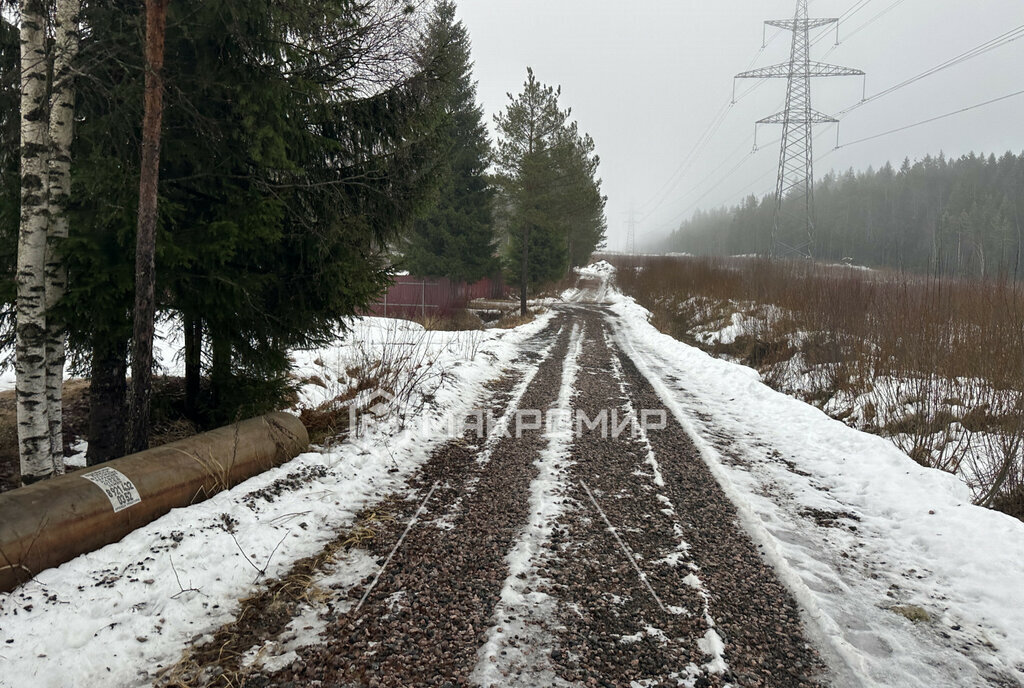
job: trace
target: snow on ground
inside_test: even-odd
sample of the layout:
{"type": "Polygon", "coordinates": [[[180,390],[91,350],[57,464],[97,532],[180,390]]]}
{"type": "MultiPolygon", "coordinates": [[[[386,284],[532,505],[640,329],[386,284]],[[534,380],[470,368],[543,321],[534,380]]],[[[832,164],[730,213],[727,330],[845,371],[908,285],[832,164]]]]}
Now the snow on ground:
{"type": "MultiPolygon", "coordinates": [[[[428,333],[414,324],[368,318],[356,322],[351,336],[326,349],[296,354],[300,371],[331,379],[305,385],[302,396],[307,404],[317,403],[347,380],[346,366],[371,352],[407,350],[408,376],[431,375],[429,388],[407,402],[421,409],[416,422],[401,425],[401,417],[393,414],[370,424],[359,441],[316,449],[197,505],[173,511],[116,543],[41,573],[11,594],[0,596],[0,687],[134,686],[148,684],[159,671],[175,663],[185,647],[233,618],[241,599],[255,591],[259,566],[270,579],[287,571],[293,561],[316,553],[365,507],[401,487],[450,431],[447,420],[473,408],[486,382],[515,357],[520,343],[543,329],[551,314],[514,330],[428,333]],[[422,395],[430,391],[434,398],[421,407],[422,395]]],[[[361,576],[362,567],[344,569],[353,582],[361,576]]]]}
{"type": "Polygon", "coordinates": [[[336,613],[346,613],[356,602],[346,598],[348,591],[367,577],[374,575],[380,568],[374,559],[361,550],[353,550],[327,566],[327,570],[316,575],[311,585],[312,594],[307,594],[307,601],[299,608],[298,613],[278,636],[250,649],[239,664],[244,667],[258,666],[267,672],[277,671],[299,659],[297,651],[312,642],[327,631],[328,622],[324,614],[328,609],[324,599],[331,599],[336,613]]]}
{"type": "Polygon", "coordinates": [[[553,302],[558,301],[570,303],[586,302],[591,303],[605,303],[607,295],[615,269],[610,263],[601,260],[593,264],[583,267],[574,268],[577,278],[577,285],[563,291],[553,302]]]}
{"type": "MultiPolygon", "coordinates": [[[[155,373],[163,375],[184,376],[183,337],[180,322],[173,318],[165,318],[157,321],[154,335],[154,355],[155,373]]],[[[8,360],[9,366],[0,362],[0,392],[15,390],[16,380],[12,352],[8,351],[0,353],[0,361],[8,360]]],[[[65,458],[65,467],[68,471],[85,467],[88,444],[84,439],[80,439],[71,447],[74,454],[65,458]]],[[[64,374],[65,381],[75,378],[70,367],[65,367],[64,374]]]]}
{"type": "Polygon", "coordinates": [[[657,331],[648,321],[650,314],[628,297],[611,290],[617,340],[694,439],[715,475],[739,510],[746,530],[758,541],[806,613],[810,632],[836,671],[839,685],[922,687],[1024,684],[1024,523],[1006,515],[972,505],[969,489],[953,475],[921,467],[883,438],[854,430],[811,406],[768,388],[752,369],[713,357],[657,331]],[[927,621],[910,621],[918,607],[927,614],[927,621]]]}
{"type": "Polygon", "coordinates": [[[615,269],[611,264],[603,260],[599,261],[586,267],[581,267],[576,269],[577,274],[583,278],[590,278],[608,280],[614,275],[615,269]]]}

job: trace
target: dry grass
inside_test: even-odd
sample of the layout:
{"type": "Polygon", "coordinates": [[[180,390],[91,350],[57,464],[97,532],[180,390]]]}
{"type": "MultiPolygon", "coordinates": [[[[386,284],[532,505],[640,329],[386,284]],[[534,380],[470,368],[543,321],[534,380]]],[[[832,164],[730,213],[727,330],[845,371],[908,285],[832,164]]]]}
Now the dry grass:
{"type": "Polygon", "coordinates": [[[872,403],[858,419],[860,424],[889,438],[921,464],[960,474],[974,490],[979,503],[1024,516],[1024,285],[1003,281],[966,281],[794,262],[741,259],[671,257],[630,259],[617,257],[618,285],[652,312],[652,323],[660,330],[719,355],[729,355],[759,369],[768,384],[800,395],[844,420],[854,412],[853,407],[836,408],[836,400],[871,394],[872,403]],[[727,344],[698,340],[698,332],[721,330],[736,315],[745,318],[742,336],[727,344]],[[794,369],[813,381],[799,390],[786,389],[794,369]]]}
{"type": "Polygon", "coordinates": [[[518,310],[505,312],[493,326],[502,329],[512,329],[529,323],[534,321],[538,313],[543,312],[536,309],[523,316],[518,310]]]}
{"type": "Polygon", "coordinates": [[[556,281],[547,283],[538,288],[536,294],[531,298],[537,298],[541,299],[548,298],[558,299],[562,293],[569,289],[575,288],[579,286],[580,278],[575,269],[570,269],[562,278],[556,281]]]}
{"type": "Polygon", "coordinates": [[[336,592],[318,587],[316,581],[332,568],[336,561],[354,548],[363,547],[383,530],[396,524],[394,517],[385,508],[391,505],[386,502],[379,508],[362,512],[351,529],[325,545],[316,555],[296,561],[283,576],[266,582],[259,592],[241,601],[241,607],[235,619],[210,634],[213,638],[187,649],[179,661],[160,672],[154,685],[169,688],[231,688],[244,685],[253,664],[244,665],[246,654],[268,641],[278,637],[304,605],[316,607],[337,596],[336,592]]]}
{"type": "Polygon", "coordinates": [[[459,309],[444,315],[432,315],[414,318],[413,321],[419,323],[428,331],[466,331],[483,329],[484,323],[477,315],[465,309],[459,309]]]}
{"type": "MultiPolygon", "coordinates": [[[[301,410],[300,418],[306,427],[313,444],[329,444],[351,433],[350,423],[385,401],[390,413],[394,413],[403,426],[407,419],[416,417],[451,375],[440,361],[442,353],[435,344],[436,335],[429,329],[410,335],[398,320],[394,320],[381,341],[365,342],[355,338],[346,349],[344,362],[338,364],[343,370],[332,370],[321,360],[314,362],[322,368],[324,374],[306,378],[304,382],[316,384],[327,390],[327,400],[314,408],[301,410]],[[386,396],[387,400],[379,399],[377,393],[386,396]]],[[[464,346],[463,355],[471,359],[479,348],[479,338],[471,332],[461,340],[464,346]]]]}

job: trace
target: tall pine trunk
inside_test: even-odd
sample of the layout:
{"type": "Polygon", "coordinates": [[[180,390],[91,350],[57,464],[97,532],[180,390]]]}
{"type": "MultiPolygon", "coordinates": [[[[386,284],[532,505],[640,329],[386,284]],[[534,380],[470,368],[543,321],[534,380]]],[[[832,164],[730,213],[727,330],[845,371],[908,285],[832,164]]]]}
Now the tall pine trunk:
{"type": "Polygon", "coordinates": [[[91,466],[123,456],[126,444],[125,425],[127,354],[128,348],[126,338],[97,333],[93,339],[93,348],[91,365],[89,430],[88,435],[87,464],[91,466]]]}
{"type": "Polygon", "coordinates": [[[48,149],[46,19],[44,3],[40,0],[20,0],[20,49],[21,71],[20,124],[21,148],[21,204],[16,281],[17,285],[16,370],[17,418],[22,484],[28,484],[49,477],[54,471],[51,457],[46,386],[46,313],[44,268],[47,238],[47,167],[48,149]]]}
{"type": "Polygon", "coordinates": [[[145,85],[139,201],[136,244],[135,297],[132,360],[132,380],[130,396],[128,451],[132,453],[148,448],[150,424],[155,306],[155,256],[160,140],[163,106],[163,83],[162,72],[166,23],[167,0],[146,0],[145,85]]]}
{"type": "Polygon", "coordinates": [[[186,316],[184,320],[185,366],[185,404],[187,417],[194,422],[199,422],[199,400],[201,392],[202,329],[202,320],[193,316],[186,316]]]}
{"type": "Polygon", "coordinates": [[[528,223],[524,223],[524,227],[522,233],[522,238],[520,276],[520,302],[521,316],[524,317],[528,315],[527,300],[527,292],[529,281],[528,259],[529,253],[530,227],[528,223]]]}
{"type": "Polygon", "coordinates": [[[74,127],[75,101],[73,62],[78,52],[80,0],[59,0],[56,5],[53,77],[49,115],[49,219],[45,266],[46,340],[46,388],[50,453],[56,474],[64,473],[63,420],[62,391],[66,355],[66,327],[56,308],[66,292],[67,272],[62,253],[62,245],[68,236],[68,221],[65,210],[71,191],[71,147],[74,127]]]}
{"type": "Polygon", "coordinates": [[[210,332],[211,346],[211,360],[210,379],[211,405],[212,417],[218,420],[226,420],[229,409],[227,407],[228,390],[232,380],[231,368],[232,364],[232,347],[230,341],[222,336],[218,336],[210,332]]]}

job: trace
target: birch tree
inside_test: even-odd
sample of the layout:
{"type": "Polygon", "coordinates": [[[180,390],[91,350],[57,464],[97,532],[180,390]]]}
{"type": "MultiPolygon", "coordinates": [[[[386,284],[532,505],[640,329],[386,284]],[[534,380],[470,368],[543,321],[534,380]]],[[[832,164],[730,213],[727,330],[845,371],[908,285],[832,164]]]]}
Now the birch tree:
{"type": "Polygon", "coordinates": [[[46,12],[42,0],[20,0],[20,24],[21,94],[20,113],[21,203],[16,280],[17,289],[16,370],[17,417],[22,483],[27,484],[49,477],[54,471],[50,443],[46,377],[46,326],[45,273],[48,215],[48,193],[47,189],[49,152],[47,105],[48,67],[46,43],[46,12]]]}
{"type": "Polygon", "coordinates": [[[65,355],[65,327],[53,311],[65,292],[67,278],[59,247],[68,234],[68,224],[64,211],[70,192],[70,149],[73,133],[74,97],[71,65],[77,52],[80,0],[58,0],[55,13],[52,69],[47,44],[48,13],[43,0],[20,0],[20,127],[21,197],[16,284],[17,288],[16,363],[17,415],[22,484],[29,484],[63,471],[62,410],[62,384],[65,355]]]}
{"type": "Polygon", "coordinates": [[[53,73],[49,114],[49,152],[48,199],[49,203],[45,274],[46,333],[46,359],[45,368],[48,415],[49,448],[56,474],[64,473],[62,407],[63,374],[66,356],[66,325],[56,307],[65,295],[67,284],[67,268],[62,256],[62,245],[68,237],[69,224],[65,209],[71,193],[71,146],[74,132],[75,94],[72,67],[79,45],[80,0],[61,0],[56,4],[53,73]]]}

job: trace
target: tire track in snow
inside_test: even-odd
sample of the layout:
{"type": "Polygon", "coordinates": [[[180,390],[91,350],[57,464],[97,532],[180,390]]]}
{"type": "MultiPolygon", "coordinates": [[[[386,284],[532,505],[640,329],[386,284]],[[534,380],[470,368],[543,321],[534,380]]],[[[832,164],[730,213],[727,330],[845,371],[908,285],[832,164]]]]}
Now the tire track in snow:
{"type": "MultiPolygon", "coordinates": [[[[272,685],[277,682],[305,685],[314,682],[390,686],[464,684],[473,665],[481,634],[505,574],[502,558],[520,521],[525,520],[525,494],[531,475],[529,460],[536,439],[528,435],[513,442],[494,432],[481,442],[473,429],[439,447],[403,490],[384,498],[374,509],[371,538],[339,553],[334,567],[351,568],[353,574],[334,582],[307,616],[318,617],[314,625],[303,617],[295,642],[266,644],[252,648],[254,662],[246,667],[248,685],[272,685]],[[495,456],[484,466],[476,459],[485,445],[495,456]],[[360,567],[347,567],[350,561],[360,562],[360,567]]],[[[557,395],[549,382],[560,365],[568,341],[564,328],[553,322],[523,347],[523,354],[505,373],[481,389],[480,404],[494,416],[509,417],[520,403],[543,407],[557,395]]]]}
{"type": "Polygon", "coordinates": [[[554,421],[558,426],[547,428],[548,444],[535,461],[539,473],[530,485],[530,518],[508,558],[509,573],[502,588],[500,601],[494,610],[494,623],[487,632],[487,641],[478,653],[478,663],[471,677],[472,682],[482,686],[537,685],[563,686],[570,685],[557,678],[545,652],[552,642],[544,627],[554,618],[555,600],[538,589],[544,582],[538,571],[554,524],[561,512],[566,483],[565,474],[572,444],[571,409],[579,367],[578,363],[586,330],[576,323],[573,328],[562,372],[561,385],[555,405],[548,413],[548,422],[554,421]]]}
{"type": "MultiPolygon", "coordinates": [[[[551,341],[537,353],[536,361],[526,365],[521,379],[513,390],[509,401],[506,405],[504,413],[498,418],[493,428],[488,428],[488,433],[484,443],[483,449],[477,457],[477,464],[482,467],[489,463],[499,440],[507,438],[510,425],[516,413],[527,390],[539,371],[542,364],[547,361],[564,331],[564,324],[557,332],[551,341]]],[[[485,419],[477,419],[483,423],[485,419]]]]}
{"type": "Polygon", "coordinates": [[[634,436],[635,424],[623,410],[624,395],[612,371],[613,352],[602,335],[603,321],[594,308],[572,308],[570,312],[589,326],[581,366],[576,412],[577,433],[568,495],[572,505],[562,516],[552,537],[552,555],[545,565],[561,623],[550,655],[561,679],[585,685],[652,687],[665,685],[709,688],[724,685],[722,678],[702,671],[700,666],[706,659],[697,642],[708,630],[698,612],[703,601],[683,580],[687,570],[659,562],[666,554],[678,550],[678,532],[655,493],[646,464],[650,451],[634,436]]]}
{"type": "Polygon", "coordinates": [[[611,357],[611,371],[625,400],[623,406],[638,439],[647,452],[645,463],[651,468],[653,482],[656,488],[656,497],[664,506],[663,512],[672,519],[674,532],[678,542],[677,549],[660,561],[671,566],[678,566],[683,558],[690,573],[682,580],[699,595],[702,601],[702,614],[707,630],[697,642],[699,649],[711,659],[702,666],[707,673],[722,675],[729,669],[725,657],[725,644],[718,632],[710,609],[711,597],[705,585],[697,575],[701,571],[690,555],[692,547],[686,540],[680,523],[681,519],[672,500],[664,491],[665,483],[662,471],[647,432],[646,426],[638,416],[631,397],[631,390],[624,373],[618,350],[606,329],[604,333],[606,345],[614,353],[611,357]]]}
{"type": "MultiPolygon", "coordinates": [[[[656,451],[662,455],[661,472],[675,504],[684,505],[689,539],[703,544],[691,552],[705,574],[698,579],[715,606],[716,629],[726,644],[732,647],[729,669],[741,685],[752,680],[783,688],[803,684],[815,685],[823,679],[821,661],[805,640],[805,621],[810,621],[810,634],[821,639],[822,633],[815,622],[800,613],[794,595],[802,606],[806,599],[792,588],[787,567],[775,568],[777,553],[759,544],[766,541],[750,528],[753,524],[748,509],[714,461],[704,456],[709,447],[694,430],[661,376],[671,373],[640,351],[621,329],[612,338],[622,355],[620,359],[625,375],[632,383],[634,401],[646,407],[661,406],[669,411],[669,427],[652,441],[656,451]]],[[[844,685],[855,685],[847,675],[833,675],[828,678],[844,685]]],[[[824,651],[832,651],[831,643],[822,643],[824,651]]],[[[606,316],[613,329],[616,321],[606,316]]]]}

